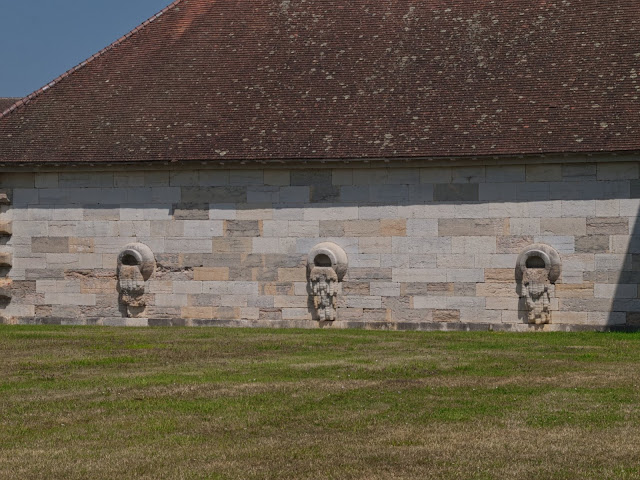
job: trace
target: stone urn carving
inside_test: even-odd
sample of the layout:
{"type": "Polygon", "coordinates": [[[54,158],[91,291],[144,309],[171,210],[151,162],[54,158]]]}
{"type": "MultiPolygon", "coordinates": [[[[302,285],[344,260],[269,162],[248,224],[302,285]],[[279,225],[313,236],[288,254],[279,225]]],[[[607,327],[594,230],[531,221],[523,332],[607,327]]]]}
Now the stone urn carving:
{"type": "Polygon", "coordinates": [[[525,299],[529,323],[538,325],[550,323],[551,319],[550,304],[555,292],[553,288],[561,273],[561,262],[559,254],[553,247],[543,244],[533,244],[522,251],[518,258],[516,269],[516,277],[520,285],[521,297],[525,299]]]}
{"type": "Polygon", "coordinates": [[[137,317],[143,312],[146,306],[146,301],[145,297],[146,289],[146,283],[155,271],[156,263],[154,255],[152,251],[148,246],[141,243],[134,243],[126,246],[118,256],[117,269],[119,299],[120,303],[126,310],[127,317],[137,317]]]}
{"type": "Polygon", "coordinates": [[[308,256],[308,276],[311,294],[313,299],[313,303],[320,321],[332,321],[336,320],[337,312],[337,306],[338,284],[346,274],[348,266],[348,259],[344,250],[339,246],[330,242],[325,242],[317,245],[311,250],[308,256]]]}

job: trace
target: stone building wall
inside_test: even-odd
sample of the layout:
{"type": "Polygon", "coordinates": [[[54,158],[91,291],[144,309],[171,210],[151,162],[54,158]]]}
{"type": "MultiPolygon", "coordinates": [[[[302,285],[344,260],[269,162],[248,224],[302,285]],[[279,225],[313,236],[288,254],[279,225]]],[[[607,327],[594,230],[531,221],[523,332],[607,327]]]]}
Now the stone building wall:
{"type": "Polygon", "coordinates": [[[0,267],[0,277],[12,299],[0,304],[0,316],[5,323],[41,323],[131,325],[229,325],[317,327],[316,312],[308,285],[307,254],[318,243],[329,241],[341,246],[348,256],[348,271],[338,286],[336,327],[443,329],[474,328],[553,329],[639,324],[640,242],[635,234],[640,198],[638,162],[603,159],[597,162],[586,160],[544,163],[457,166],[385,167],[360,166],[225,169],[221,167],[132,170],[126,167],[89,171],[66,168],[55,171],[0,173],[0,192],[7,193],[7,205],[0,205],[0,221],[7,231],[0,235],[0,253],[9,254],[10,266],[0,267]],[[524,298],[514,270],[520,253],[531,244],[547,244],[559,253],[562,265],[561,278],[552,286],[550,298],[551,324],[544,327],[529,326],[524,298]],[[155,254],[156,268],[145,284],[144,307],[133,313],[124,308],[118,290],[118,254],[130,243],[145,243],[155,254]]]}

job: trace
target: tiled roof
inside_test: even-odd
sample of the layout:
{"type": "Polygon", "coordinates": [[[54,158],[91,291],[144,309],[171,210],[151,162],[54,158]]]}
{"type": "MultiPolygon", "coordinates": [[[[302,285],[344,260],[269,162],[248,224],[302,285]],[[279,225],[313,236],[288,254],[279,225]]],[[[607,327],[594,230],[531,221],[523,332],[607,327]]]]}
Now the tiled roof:
{"type": "Polygon", "coordinates": [[[250,0],[178,0],[165,11],[0,117],[0,162],[102,162],[271,159],[326,159],[439,157],[640,150],[640,3],[636,0],[587,0],[550,2],[543,0],[404,0],[250,0]]]}
{"type": "Polygon", "coordinates": [[[8,98],[0,97],[0,115],[6,110],[8,109],[15,103],[20,99],[18,98],[8,98]]]}

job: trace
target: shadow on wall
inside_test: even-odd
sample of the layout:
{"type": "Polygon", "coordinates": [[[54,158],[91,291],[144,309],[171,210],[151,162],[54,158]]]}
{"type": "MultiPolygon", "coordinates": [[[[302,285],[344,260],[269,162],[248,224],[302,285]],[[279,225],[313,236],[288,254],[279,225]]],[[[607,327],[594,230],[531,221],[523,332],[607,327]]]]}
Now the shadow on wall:
{"type": "Polygon", "coordinates": [[[640,331],[640,208],[635,217],[629,219],[633,226],[630,230],[630,234],[626,254],[618,260],[621,269],[617,278],[609,278],[605,274],[610,272],[596,273],[596,280],[600,280],[600,274],[603,280],[611,280],[616,286],[611,303],[608,324],[617,329],[628,331],[640,331]]]}

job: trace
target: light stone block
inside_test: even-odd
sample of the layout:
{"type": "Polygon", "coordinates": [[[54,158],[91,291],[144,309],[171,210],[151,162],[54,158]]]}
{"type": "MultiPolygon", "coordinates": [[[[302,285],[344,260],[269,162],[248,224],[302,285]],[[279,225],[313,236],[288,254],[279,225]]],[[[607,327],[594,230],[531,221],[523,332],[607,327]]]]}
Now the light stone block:
{"type": "Polygon", "coordinates": [[[575,238],[572,236],[564,236],[544,235],[534,236],[534,242],[547,244],[556,249],[560,254],[569,253],[575,253],[575,238]]]}
{"type": "Polygon", "coordinates": [[[96,294],[64,293],[45,293],[44,303],[50,305],[65,305],[88,306],[96,306],[96,294]]]}
{"type": "Polygon", "coordinates": [[[392,252],[392,237],[361,237],[358,239],[359,251],[364,254],[388,254],[392,252]]]}
{"type": "Polygon", "coordinates": [[[528,202],[492,202],[488,204],[487,218],[528,218],[530,215],[528,202]]]}
{"type": "Polygon", "coordinates": [[[149,237],[151,233],[150,221],[122,221],[122,220],[113,226],[117,229],[117,234],[124,237],[149,237]]]}
{"type": "Polygon", "coordinates": [[[439,204],[411,205],[401,205],[397,207],[397,212],[399,217],[409,219],[413,218],[426,219],[455,218],[455,206],[452,204],[439,204]]]}
{"type": "Polygon", "coordinates": [[[518,254],[475,254],[475,268],[515,268],[517,264],[518,254]]]}
{"type": "Polygon", "coordinates": [[[207,294],[224,295],[246,295],[255,296],[259,294],[258,282],[236,281],[232,282],[218,281],[206,281],[202,283],[203,293],[207,294]]]}
{"type": "Polygon", "coordinates": [[[219,237],[223,235],[223,221],[219,220],[184,220],[184,237],[201,238],[219,237]]]}
{"type": "Polygon", "coordinates": [[[631,270],[632,264],[632,259],[631,255],[621,254],[595,254],[595,271],[614,271],[631,270]]]}
{"type": "Polygon", "coordinates": [[[521,236],[538,235],[541,231],[541,219],[537,218],[509,218],[510,235],[521,236]]]}
{"type": "Polygon", "coordinates": [[[586,235],[586,220],[583,216],[582,218],[544,218],[540,220],[540,233],[543,235],[586,235]]]}
{"type": "Polygon", "coordinates": [[[169,237],[165,239],[165,249],[166,253],[212,253],[212,242],[210,238],[195,238],[173,237],[169,237]]]}
{"type": "Polygon", "coordinates": [[[460,254],[438,254],[436,262],[438,268],[446,269],[449,268],[474,268],[474,255],[460,254]]]}
{"type": "Polygon", "coordinates": [[[595,200],[562,200],[562,217],[590,217],[595,216],[596,211],[595,204],[595,200]]]}
{"type": "Polygon", "coordinates": [[[395,283],[408,283],[419,282],[440,283],[448,281],[446,271],[439,269],[417,268],[392,268],[392,281],[395,283]]]}
{"type": "Polygon", "coordinates": [[[371,296],[365,296],[351,295],[344,298],[347,308],[374,308],[372,309],[382,308],[382,302],[381,297],[371,296]]]}
{"type": "Polygon", "coordinates": [[[396,297],[400,296],[400,283],[394,282],[370,282],[370,295],[376,297],[396,297]]]}
{"type": "Polygon", "coordinates": [[[273,219],[273,210],[270,205],[260,204],[244,204],[243,207],[237,210],[237,220],[268,220],[273,219]]]}
{"type": "MultiPolygon", "coordinates": [[[[358,214],[357,218],[364,220],[389,219],[397,218],[398,214],[398,207],[394,205],[383,205],[379,206],[364,206],[358,207],[358,214]]],[[[351,217],[346,219],[352,219],[351,217]]]]}
{"type": "Polygon", "coordinates": [[[353,254],[349,256],[349,266],[355,268],[380,268],[380,259],[381,255],[377,254],[353,254]]]}
{"type": "Polygon", "coordinates": [[[640,198],[635,198],[631,199],[620,199],[619,202],[620,212],[620,216],[625,217],[633,217],[634,219],[640,215],[640,198]]]}
{"type": "Polygon", "coordinates": [[[530,217],[535,218],[557,218],[562,217],[562,203],[559,201],[533,201],[528,203],[529,207],[529,213],[530,217]]]}
{"type": "Polygon", "coordinates": [[[423,238],[407,237],[392,237],[392,252],[395,254],[429,254],[452,253],[452,239],[449,237],[427,237],[423,238]]]}
{"type": "Polygon", "coordinates": [[[454,205],[455,219],[485,219],[488,217],[489,207],[487,203],[465,203],[463,204],[458,204],[454,205]]]}
{"type": "Polygon", "coordinates": [[[161,307],[186,307],[188,304],[188,294],[160,294],[155,296],[155,302],[156,306],[161,307]]]}
{"type": "Polygon", "coordinates": [[[321,208],[314,206],[309,208],[303,209],[303,219],[307,221],[330,220],[355,220],[359,218],[358,206],[347,206],[327,204],[322,204],[321,208]]]}
{"type": "Polygon", "coordinates": [[[306,308],[282,308],[282,318],[286,320],[312,320],[313,317],[311,312],[306,308]]]}
{"type": "Polygon", "coordinates": [[[593,296],[596,298],[602,298],[619,299],[623,298],[634,299],[638,298],[638,284],[595,284],[593,296]]]}
{"type": "Polygon", "coordinates": [[[616,199],[610,200],[596,200],[596,217],[616,217],[620,216],[620,200],[616,199]]]}
{"type": "Polygon", "coordinates": [[[447,282],[457,282],[476,283],[485,281],[484,269],[447,269],[446,276],[447,282]]]}
{"type": "Polygon", "coordinates": [[[458,254],[480,254],[484,253],[491,254],[495,254],[497,249],[497,241],[495,236],[467,236],[463,237],[455,237],[451,238],[451,253],[458,254]]]}
{"type": "Polygon", "coordinates": [[[235,204],[209,204],[209,220],[233,220],[237,219],[237,212],[235,204]]]}
{"type": "Polygon", "coordinates": [[[502,311],[494,310],[490,310],[483,307],[478,308],[464,308],[460,309],[460,321],[466,323],[487,323],[496,324],[502,322],[502,311]]]}
{"type": "Polygon", "coordinates": [[[407,269],[411,268],[426,269],[435,269],[437,266],[437,258],[440,256],[426,254],[422,255],[406,254],[387,254],[381,255],[380,262],[381,268],[390,268],[407,269]]]}
{"type": "Polygon", "coordinates": [[[174,281],[172,285],[172,294],[189,294],[193,295],[202,293],[202,281],[174,281]]]}
{"type": "Polygon", "coordinates": [[[48,223],[45,221],[13,221],[12,223],[13,233],[14,237],[45,237],[49,235],[48,228],[48,223]]]}
{"type": "Polygon", "coordinates": [[[296,238],[299,237],[319,237],[321,233],[319,225],[319,221],[294,221],[288,221],[288,234],[282,234],[279,236],[287,236],[296,238]]]}

